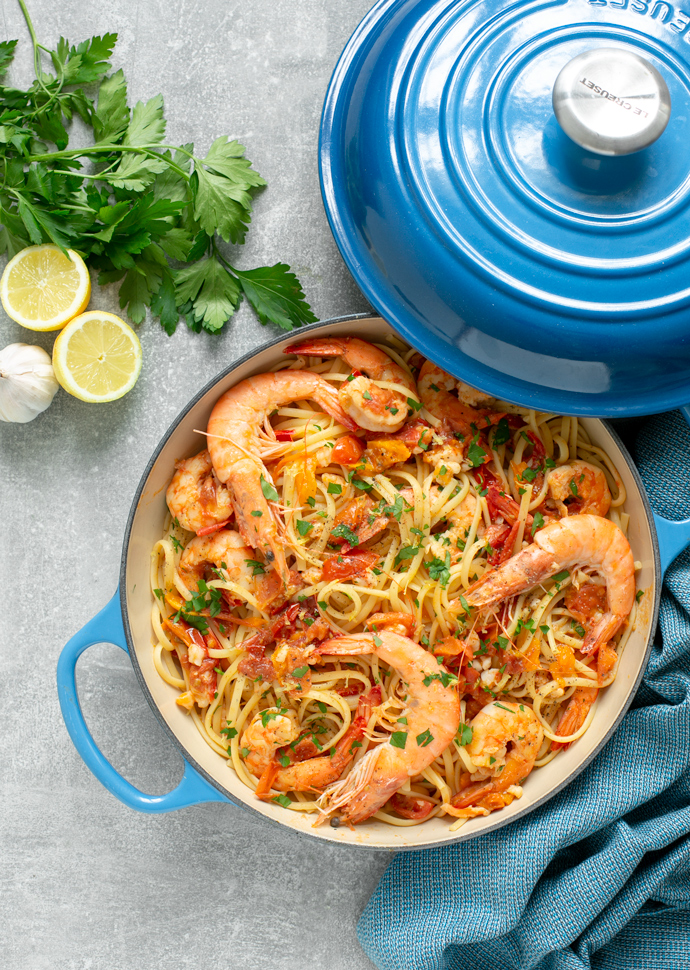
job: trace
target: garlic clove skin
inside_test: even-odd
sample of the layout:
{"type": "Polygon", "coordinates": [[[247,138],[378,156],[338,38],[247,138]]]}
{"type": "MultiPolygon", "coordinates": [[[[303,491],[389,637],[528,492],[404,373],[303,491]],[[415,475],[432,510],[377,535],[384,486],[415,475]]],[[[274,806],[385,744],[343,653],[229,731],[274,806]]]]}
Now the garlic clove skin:
{"type": "Polygon", "coordinates": [[[0,351],[0,420],[7,422],[24,423],[31,421],[39,414],[49,407],[59,387],[54,375],[51,359],[48,353],[40,347],[16,342],[7,346],[0,351]]]}

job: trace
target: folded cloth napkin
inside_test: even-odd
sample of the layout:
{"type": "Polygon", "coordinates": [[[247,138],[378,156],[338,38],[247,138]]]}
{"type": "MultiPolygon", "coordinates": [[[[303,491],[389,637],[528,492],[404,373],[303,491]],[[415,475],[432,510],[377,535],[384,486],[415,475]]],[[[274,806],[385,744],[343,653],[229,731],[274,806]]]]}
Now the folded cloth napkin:
{"type": "MultiPolygon", "coordinates": [[[[685,551],[667,571],[662,598],[659,629],[642,684],[619,729],[587,769],[543,807],[492,834],[463,843],[396,855],[368,904],[357,928],[364,951],[381,970],[561,970],[593,967],[608,970],[677,970],[690,967],[690,596],[690,555],[685,551]]],[[[655,510],[671,519],[690,516],[690,431],[678,411],[648,420],[638,436],[636,458],[655,510]]]]}

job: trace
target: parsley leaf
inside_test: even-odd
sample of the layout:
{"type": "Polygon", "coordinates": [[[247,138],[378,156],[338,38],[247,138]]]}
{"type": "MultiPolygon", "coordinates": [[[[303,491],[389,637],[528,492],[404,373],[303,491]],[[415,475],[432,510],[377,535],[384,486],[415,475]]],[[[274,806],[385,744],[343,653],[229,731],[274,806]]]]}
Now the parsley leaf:
{"type": "Polygon", "coordinates": [[[412,547],[414,546],[403,546],[398,552],[395,557],[394,563],[396,566],[400,565],[403,561],[414,558],[421,548],[420,546],[412,547]]]}
{"type": "Polygon", "coordinates": [[[535,511],[533,519],[533,523],[531,531],[531,535],[534,536],[535,532],[540,529],[544,526],[544,518],[541,512],[535,511]]]}
{"type": "Polygon", "coordinates": [[[394,747],[401,749],[404,749],[407,741],[408,733],[404,731],[396,731],[391,734],[390,739],[390,744],[394,747]]]}
{"type": "Polygon", "coordinates": [[[511,440],[511,431],[507,419],[503,416],[499,421],[494,430],[492,441],[493,448],[495,449],[511,440]]]}
{"type": "Polygon", "coordinates": [[[313,524],[308,522],[305,520],[296,520],[296,526],[297,530],[300,536],[306,537],[313,528],[313,524]]]}
{"type": "Polygon", "coordinates": [[[278,501],[279,498],[278,493],[275,487],[271,482],[267,481],[265,477],[261,474],[260,479],[261,489],[264,496],[268,501],[278,501]]]}
{"type": "Polygon", "coordinates": [[[479,434],[476,434],[469,446],[467,456],[473,467],[477,467],[483,464],[488,453],[478,444],[479,434]]]}
{"type": "Polygon", "coordinates": [[[450,571],[451,559],[450,552],[446,552],[445,561],[435,557],[427,564],[427,570],[430,578],[440,583],[442,587],[446,587],[450,579],[450,571]]]}
{"type": "Polygon", "coordinates": [[[331,536],[337,538],[343,538],[352,547],[359,545],[359,537],[353,532],[349,526],[344,523],[341,523],[332,530],[331,536]]]}

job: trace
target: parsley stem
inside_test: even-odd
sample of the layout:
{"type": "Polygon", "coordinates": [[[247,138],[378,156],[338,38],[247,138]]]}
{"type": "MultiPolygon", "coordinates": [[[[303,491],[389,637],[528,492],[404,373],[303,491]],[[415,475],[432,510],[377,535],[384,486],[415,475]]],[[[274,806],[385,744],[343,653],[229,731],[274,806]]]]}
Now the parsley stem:
{"type": "MultiPolygon", "coordinates": [[[[114,152],[141,154],[161,160],[169,167],[188,182],[192,176],[171,160],[163,157],[156,150],[164,150],[179,151],[178,147],[161,144],[138,146],[130,146],[114,144],[103,144],[97,146],[72,149],[37,155],[29,155],[26,159],[26,163],[39,162],[76,158],[89,155],[108,154],[114,152]]],[[[102,173],[83,175],[80,177],[98,180],[102,173]]],[[[194,156],[190,156],[197,162],[202,162],[194,156]]],[[[77,174],[69,171],[70,175],[77,174]]]]}
{"type": "Polygon", "coordinates": [[[34,67],[37,80],[40,85],[48,97],[51,102],[53,97],[43,81],[40,60],[40,55],[39,48],[45,49],[39,44],[32,21],[26,6],[24,0],[18,0],[21,9],[25,19],[31,38],[34,51],[34,67]]]}

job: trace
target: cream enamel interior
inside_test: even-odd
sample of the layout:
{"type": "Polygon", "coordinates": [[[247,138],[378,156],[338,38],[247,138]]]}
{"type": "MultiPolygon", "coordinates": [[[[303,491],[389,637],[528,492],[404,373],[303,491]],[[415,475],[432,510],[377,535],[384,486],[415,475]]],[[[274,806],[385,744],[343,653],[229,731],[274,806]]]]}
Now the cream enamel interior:
{"type": "MultiPolygon", "coordinates": [[[[167,439],[145,483],[134,517],[126,554],[125,580],[127,616],[134,652],[151,701],[192,761],[202,769],[222,790],[268,818],[294,829],[333,842],[392,850],[411,849],[472,838],[503,825],[548,798],[567,783],[590,758],[623,712],[645,661],[656,596],[654,544],[644,502],[626,460],[605,425],[597,419],[580,418],[594,442],[608,450],[624,481],[628,496],[625,508],[630,514],[629,538],[635,559],[642,563],[636,584],[647,592],[640,605],[635,628],[628,642],[615,682],[601,693],[593,723],[586,734],[545,768],[533,772],[525,783],[523,796],[503,811],[469,821],[457,832],[450,832],[450,821],[436,818],[414,827],[396,827],[374,820],[357,826],[353,832],[346,827],[335,829],[326,824],[314,829],[312,816],[287,810],[273,803],[260,802],[238,779],[231,767],[204,742],[190,717],[174,702],[178,692],[160,678],[153,665],[149,573],[150,551],[162,532],[166,512],[165,493],[175,460],[194,453],[203,447],[203,437],[193,429],[205,429],[212,406],[223,392],[245,377],[271,369],[282,358],[283,348],[295,340],[294,334],[278,344],[259,353],[224,377],[186,414],[167,439]]],[[[325,324],[310,330],[310,335],[351,334],[375,341],[393,330],[378,317],[325,324]]]]}

